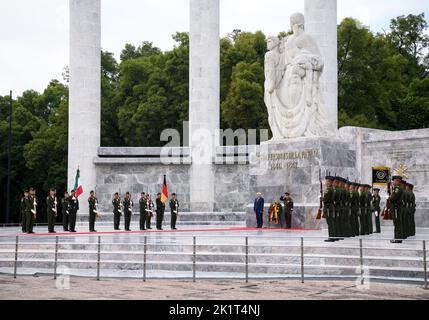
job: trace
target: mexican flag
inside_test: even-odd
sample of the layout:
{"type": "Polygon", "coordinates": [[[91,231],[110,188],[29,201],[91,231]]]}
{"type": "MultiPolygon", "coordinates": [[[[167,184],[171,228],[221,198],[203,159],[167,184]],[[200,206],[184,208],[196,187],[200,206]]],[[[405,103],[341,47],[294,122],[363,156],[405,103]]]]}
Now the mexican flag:
{"type": "Polygon", "coordinates": [[[81,186],[79,179],[80,181],[80,170],[78,169],[76,174],[75,183],[74,189],[76,193],[76,198],[83,194],[83,189],[82,184],[81,186]]]}
{"type": "Polygon", "coordinates": [[[164,175],[164,180],[163,184],[161,198],[161,200],[164,204],[168,199],[168,189],[166,179],[166,175],[164,175]]]}

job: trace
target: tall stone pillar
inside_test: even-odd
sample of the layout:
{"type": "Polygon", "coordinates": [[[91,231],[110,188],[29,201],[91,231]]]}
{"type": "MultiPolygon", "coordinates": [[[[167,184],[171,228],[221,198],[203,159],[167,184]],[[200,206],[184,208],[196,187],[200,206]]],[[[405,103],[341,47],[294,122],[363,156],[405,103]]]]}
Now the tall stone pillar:
{"type": "Polygon", "coordinates": [[[190,104],[189,110],[190,130],[190,146],[192,150],[192,164],[190,178],[190,203],[191,211],[204,211],[211,212],[214,208],[214,175],[215,167],[213,163],[215,149],[218,144],[216,132],[220,125],[220,9],[219,0],[190,0],[190,94],[189,98],[190,104]]]}
{"type": "Polygon", "coordinates": [[[70,67],[69,102],[69,134],[68,157],[68,187],[73,188],[77,169],[80,168],[81,180],[85,198],[91,190],[96,188],[96,173],[93,160],[97,155],[97,149],[100,145],[101,108],[100,104],[101,94],[101,5],[100,0],[70,0],[70,67]]]}
{"type": "Polygon", "coordinates": [[[325,66],[323,75],[321,79],[322,90],[326,108],[326,112],[329,117],[332,126],[332,130],[338,130],[338,83],[337,48],[337,0],[305,0],[305,15],[306,23],[305,28],[307,33],[313,36],[317,43],[320,49],[325,62],[325,66]]]}

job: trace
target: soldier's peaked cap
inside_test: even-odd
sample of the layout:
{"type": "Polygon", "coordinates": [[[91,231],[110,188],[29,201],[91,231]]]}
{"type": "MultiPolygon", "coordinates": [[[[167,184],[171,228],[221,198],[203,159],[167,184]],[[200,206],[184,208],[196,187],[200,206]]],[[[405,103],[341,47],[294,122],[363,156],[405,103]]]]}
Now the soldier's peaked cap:
{"type": "Polygon", "coordinates": [[[333,181],[334,179],[334,177],[330,176],[326,176],[325,179],[328,180],[333,181]]]}
{"type": "Polygon", "coordinates": [[[404,179],[400,176],[394,176],[393,175],[392,180],[402,180],[404,179]]]}
{"type": "Polygon", "coordinates": [[[380,191],[380,189],[379,188],[375,188],[372,190],[376,191],[380,191]]]}

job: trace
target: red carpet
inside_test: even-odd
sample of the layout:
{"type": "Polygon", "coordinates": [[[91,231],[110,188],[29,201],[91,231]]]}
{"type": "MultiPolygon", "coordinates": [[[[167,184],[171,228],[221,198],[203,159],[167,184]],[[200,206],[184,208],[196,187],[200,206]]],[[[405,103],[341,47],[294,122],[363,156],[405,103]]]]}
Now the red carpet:
{"type": "Polygon", "coordinates": [[[298,232],[307,231],[320,231],[315,229],[272,229],[266,228],[262,229],[241,227],[243,228],[230,228],[208,229],[194,229],[172,230],[162,230],[132,231],[122,231],[100,232],[95,233],[87,232],[79,232],[75,233],[63,232],[59,232],[54,234],[44,233],[36,233],[31,235],[27,234],[16,234],[23,237],[44,236],[53,236],[51,237],[60,236],[68,236],[91,235],[128,235],[128,234],[132,235],[141,234],[141,235],[155,233],[190,233],[203,232],[207,233],[214,232],[229,232],[236,231],[234,232],[257,231],[266,231],[287,232],[300,231],[298,232]]]}

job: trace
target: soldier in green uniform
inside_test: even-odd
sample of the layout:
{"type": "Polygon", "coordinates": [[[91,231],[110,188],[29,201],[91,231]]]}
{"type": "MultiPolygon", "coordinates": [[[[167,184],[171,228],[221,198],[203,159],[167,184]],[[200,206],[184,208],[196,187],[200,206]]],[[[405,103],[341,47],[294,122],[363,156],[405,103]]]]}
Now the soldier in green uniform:
{"type": "Polygon", "coordinates": [[[113,208],[114,224],[114,230],[116,231],[120,230],[120,220],[122,212],[122,205],[120,197],[118,192],[116,192],[112,201],[113,208]]]}
{"type": "Polygon", "coordinates": [[[25,190],[24,193],[23,198],[22,196],[20,204],[20,208],[21,220],[20,218],[22,228],[22,232],[24,233],[28,232],[26,231],[27,225],[27,221],[26,206],[26,202],[29,196],[29,194],[28,190],[25,190]]]}
{"type": "Polygon", "coordinates": [[[372,191],[372,186],[368,185],[367,184],[365,189],[366,191],[366,201],[367,215],[368,231],[368,235],[373,234],[373,229],[372,210],[371,211],[372,204],[372,196],[371,189],[372,191]]]}
{"type": "Polygon", "coordinates": [[[165,210],[165,202],[164,204],[161,200],[161,193],[159,193],[157,194],[156,205],[156,224],[157,230],[163,230],[162,227],[165,210]]]}
{"type": "Polygon", "coordinates": [[[67,191],[64,193],[64,197],[61,201],[61,203],[63,222],[63,228],[64,232],[66,232],[70,231],[69,224],[70,226],[70,221],[69,217],[70,217],[69,198],[69,194],[67,191]]]}
{"type": "Polygon", "coordinates": [[[169,204],[171,212],[171,229],[173,230],[177,230],[176,225],[177,220],[179,213],[179,203],[177,199],[176,200],[176,195],[177,194],[173,193],[169,204]]]}
{"type": "Polygon", "coordinates": [[[284,217],[285,221],[286,229],[291,229],[292,227],[292,217],[294,208],[294,204],[293,200],[290,195],[290,193],[286,192],[284,196],[280,199],[283,203],[284,204],[283,207],[284,217]]]}
{"type": "Polygon", "coordinates": [[[127,231],[131,231],[130,227],[132,214],[133,206],[134,206],[133,202],[131,198],[131,194],[128,192],[127,191],[123,202],[124,209],[125,229],[127,231]]]}
{"type": "Polygon", "coordinates": [[[37,217],[37,201],[36,192],[34,188],[30,188],[29,196],[25,203],[26,217],[26,225],[27,223],[26,232],[29,234],[34,234],[33,229],[34,224],[35,220],[37,217]]]}
{"type": "Polygon", "coordinates": [[[369,235],[368,231],[367,212],[367,205],[366,198],[367,194],[365,190],[365,185],[361,184],[360,183],[359,190],[359,197],[360,217],[359,215],[360,223],[360,235],[369,235]]]}
{"type": "Polygon", "coordinates": [[[146,195],[144,191],[141,195],[139,202],[140,208],[140,230],[142,231],[146,230],[146,195]]]}
{"type": "Polygon", "coordinates": [[[324,215],[327,221],[328,227],[329,239],[325,240],[325,242],[333,242],[337,241],[336,225],[335,218],[336,220],[334,201],[334,191],[333,182],[334,178],[330,176],[326,176],[325,181],[326,190],[323,195],[323,209],[324,215]]]}
{"type": "Polygon", "coordinates": [[[403,190],[404,195],[403,202],[403,225],[405,239],[411,236],[411,218],[410,220],[411,214],[411,193],[409,192],[409,188],[407,188],[408,183],[404,180],[402,181],[401,182],[401,186],[403,190]]]}
{"type": "Polygon", "coordinates": [[[334,216],[335,229],[335,233],[337,238],[338,238],[342,237],[343,233],[341,220],[342,210],[342,191],[340,185],[339,186],[341,177],[334,177],[333,184],[333,192],[334,210],[335,218],[334,216]]]}
{"type": "Polygon", "coordinates": [[[151,230],[151,220],[153,216],[154,204],[151,198],[151,196],[152,195],[148,194],[146,196],[146,228],[147,230],[151,230]]]}
{"type": "Polygon", "coordinates": [[[350,194],[351,218],[351,227],[352,235],[355,237],[360,235],[359,216],[359,192],[358,190],[359,184],[355,183],[352,183],[351,186],[350,194]]]}
{"type": "Polygon", "coordinates": [[[343,222],[344,236],[347,237],[352,237],[351,222],[351,205],[350,188],[351,182],[347,179],[343,179],[342,185],[343,187],[343,207],[344,205],[343,222]]]}
{"type": "Polygon", "coordinates": [[[396,238],[390,242],[392,243],[401,243],[405,239],[403,227],[403,205],[404,195],[403,190],[401,186],[401,182],[403,178],[399,176],[392,177],[393,183],[393,189],[390,202],[391,208],[391,212],[393,216],[394,228],[394,238],[396,238]]]}
{"type": "Polygon", "coordinates": [[[413,191],[415,186],[409,183],[408,182],[407,188],[409,192],[410,196],[410,225],[409,223],[410,229],[410,236],[415,236],[416,234],[415,216],[416,208],[416,199],[415,195],[413,191]]]}
{"type": "Polygon", "coordinates": [[[79,209],[79,201],[77,197],[76,196],[75,190],[72,190],[69,199],[69,224],[70,232],[74,233],[76,232],[75,225],[76,227],[77,213],[79,209]]]}
{"type": "Polygon", "coordinates": [[[55,229],[55,223],[57,215],[57,205],[56,192],[54,188],[50,188],[50,193],[46,200],[47,213],[48,223],[48,232],[51,233],[56,233],[54,229],[55,229]]]}
{"type": "Polygon", "coordinates": [[[372,205],[371,207],[375,217],[376,232],[374,233],[381,233],[381,224],[380,220],[381,210],[380,204],[381,202],[381,198],[379,194],[380,190],[381,189],[376,188],[374,189],[373,190],[372,201],[372,205]]]}
{"type": "Polygon", "coordinates": [[[90,193],[90,197],[88,198],[89,208],[89,231],[92,232],[98,232],[95,230],[95,226],[96,218],[99,214],[98,211],[98,200],[94,191],[91,191],[90,193]]]}

